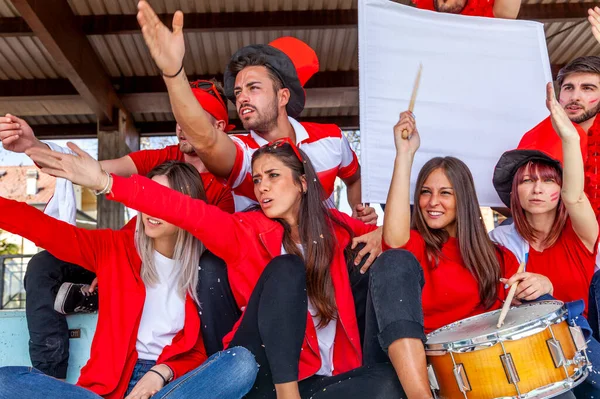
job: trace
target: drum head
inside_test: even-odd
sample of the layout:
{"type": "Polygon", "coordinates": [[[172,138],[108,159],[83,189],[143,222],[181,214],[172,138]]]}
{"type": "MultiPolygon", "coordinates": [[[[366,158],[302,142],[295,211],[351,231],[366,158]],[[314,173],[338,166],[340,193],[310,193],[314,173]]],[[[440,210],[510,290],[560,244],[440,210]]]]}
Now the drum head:
{"type": "Polygon", "coordinates": [[[442,349],[440,345],[455,343],[459,346],[465,346],[499,340],[498,338],[510,339],[511,335],[517,334],[521,337],[528,335],[526,330],[533,329],[558,322],[565,318],[566,312],[561,301],[540,301],[511,308],[506,317],[504,324],[500,329],[496,327],[501,311],[500,309],[475,316],[450,324],[428,334],[426,349],[442,349]]]}

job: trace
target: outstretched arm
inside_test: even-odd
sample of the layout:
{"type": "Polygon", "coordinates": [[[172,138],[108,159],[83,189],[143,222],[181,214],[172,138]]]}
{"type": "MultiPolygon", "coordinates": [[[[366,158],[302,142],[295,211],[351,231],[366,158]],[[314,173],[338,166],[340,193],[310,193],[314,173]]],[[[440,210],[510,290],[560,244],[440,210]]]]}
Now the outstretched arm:
{"type": "Polygon", "coordinates": [[[96,254],[102,246],[110,247],[114,232],[110,230],[89,230],[78,228],[67,223],[53,218],[26,203],[15,201],[0,197],[0,228],[23,237],[34,242],[38,246],[42,247],[58,258],[67,262],[77,264],[91,271],[96,271],[96,254]]]}
{"type": "Polygon", "coordinates": [[[0,141],[6,150],[17,153],[23,153],[27,150],[34,147],[45,147],[46,145],[36,138],[32,129],[26,121],[11,114],[6,114],[4,117],[0,117],[0,141]]]}
{"type": "Polygon", "coordinates": [[[34,148],[28,151],[28,155],[40,166],[43,172],[59,177],[65,178],[75,183],[98,191],[108,188],[108,192],[112,191],[111,199],[121,202],[127,206],[147,214],[164,220],[190,232],[205,244],[210,251],[227,262],[231,262],[244,255],[247,239],[239,237],[253,233],[240,220],[240,216],[222,211],[217,206],[212,206],[166,187],[139,175],[127,178],[107,174],[95,159],[71,142],[67,146],[78,155],[58,153],[47,149],[34,148]],[[233,252],[230,248],[237,248],[233,252]]]}
{"type": "Polygon", "coordinates": [[[177,11],[173,18],[173,31],[169,30],[159,19],[149,4],[145,1],[139,1],[137,18],[141,27],[144,39],[156,64],[163,74],[172,108],[176,119],[186,134],[186,139],[194,148],[209,171],[222,178],[228,178],[233,168],[236,154],[236,149],[235,145],[226,133],[215,128],[192,92],[184,70],[179,71],[183,64],[185,50],[183,30],[183,15],[182,11],[177,11]]]}
{"type": "Polygon", "coordinates": [[[410,111],[406,111],[400,114],[400,120],[394,127],[394,137],[396,149],[396,157],[394,163],[394,168],[391,182],[386,204],[386,214],[383,226],[383,238],[385,243],[392,248],[396,248],[403,247],[408,241],[410,237],[410,177],[414,156],[420,144],[420,139],[414,117],[410,111]],[[402,137],[404,131],[408,136],[406,139],[402,137]]]}
{"type": "Polygon", "coordinates": [[[592,207],[584,191],[584,165],[580,145],[580,138],[578,132],[569,119],[561,105],[556,100],[552,83],[547,83],[547,106],[551,114],[552,125],[561,139],[563,155],[563,179],[561,193],[561,199],[565,206],[575,232],[589,250],[593,251],[599,232],[599,226],[592,207]]]}

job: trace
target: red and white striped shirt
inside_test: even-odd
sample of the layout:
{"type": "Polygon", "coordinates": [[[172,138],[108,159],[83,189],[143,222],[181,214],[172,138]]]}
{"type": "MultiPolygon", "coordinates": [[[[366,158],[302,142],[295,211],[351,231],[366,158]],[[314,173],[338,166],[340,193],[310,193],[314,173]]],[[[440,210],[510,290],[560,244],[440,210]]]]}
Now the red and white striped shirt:
{"type": "MultiPolygon", "coordinates": [[[[292,118],[288,117],[296,136],[296,145],[306,153],[314,167],[327,196],[331,198],[333,195],[335,178],[347,179],[360,172],[358,160],[356,155],[339,127],[333,124],[323,124],[299,122],[292,118]]],[[[265,139],[253,131],[248,134],[231,136],[237,148],[236,160],[228,182],[233,191],[236,211],[242,211],[249,206],[257,203],[254,193],[254,186],[252,178],[251,160],[254,151],[268,143],[265,139]]]]}

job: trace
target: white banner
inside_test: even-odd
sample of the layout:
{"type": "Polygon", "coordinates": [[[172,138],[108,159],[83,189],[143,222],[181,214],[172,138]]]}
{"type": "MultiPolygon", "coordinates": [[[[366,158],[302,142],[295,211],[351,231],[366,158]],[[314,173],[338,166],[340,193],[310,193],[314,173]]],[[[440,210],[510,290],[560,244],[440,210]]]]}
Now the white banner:
{"type": "Polygon", "coordinates": [[[363,202],[386,202],[395,154],[393,128],[401,112],[407,109],[419,64],[423,66],[420,86],[414,110],[421,139],[421,146],[416,156],[411,178],[412,192],[418,172],[426,161],[437,156],[455,156],[467,163],[474,177],[480,203],[487,206],[502,206],[492,184],[493,169],[502,152],[516,147],[522,135],[548,115],[545,105],[545,86],[551,76],[543,25],[535,22],[461,16],[421,10],[386,0],[359,0],[359,59],[362,189],[363,202]]]}

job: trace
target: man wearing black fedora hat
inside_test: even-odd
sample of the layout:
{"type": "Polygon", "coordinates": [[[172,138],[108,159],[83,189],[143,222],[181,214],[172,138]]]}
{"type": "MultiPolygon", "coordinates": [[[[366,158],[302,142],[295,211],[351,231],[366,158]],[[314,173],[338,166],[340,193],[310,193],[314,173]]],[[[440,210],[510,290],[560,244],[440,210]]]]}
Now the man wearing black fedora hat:
{"type": "MultiPolygon", "coordinates": [[[[322,124],[299,122],[294,118],[298,117],[304,108],[306,97],[303,85],[318,69],[318,60],[316,54],[306,43],[291,37],[280,38],[267,45],[252,45],[244,47],[234,54],[225,71],[224,80],[226,95],[235,104],[239,117],[249,134],[231,136],[218,131],[209,123],[200,105],[193,101],[184,69],[185,48],[183,30],[183,15],[180,11],[174,15],[172,32],[161,22],[147,2],[140,0],[138,17],[147,46],[164,78],[175,117],[186,132],[187,139],[195,149],[209,171],[227,180],[233,189],[236,210],[240,211],[257,202],[253,190],[250,165],[251,156],[256,149],[276,139],[288,137],[305,151],[315,166],[319,177],[327,195],[332,196],[336,177],[340,177],[348,186],[348,201],[351,205],[353,216],[367,223],[376,223],[377,217],[374,209],[361,203],[361,190],[360,167],[356,155],[338,126],[331,124],[322,124]]],[[[380,251],[380,230],[367,236],[355,238],[356,242],[367,242],[366,247],[359,252],[356,263],[360,263],[362,257],[372,251],[366,263],[370,265],[380,251]]]]}

